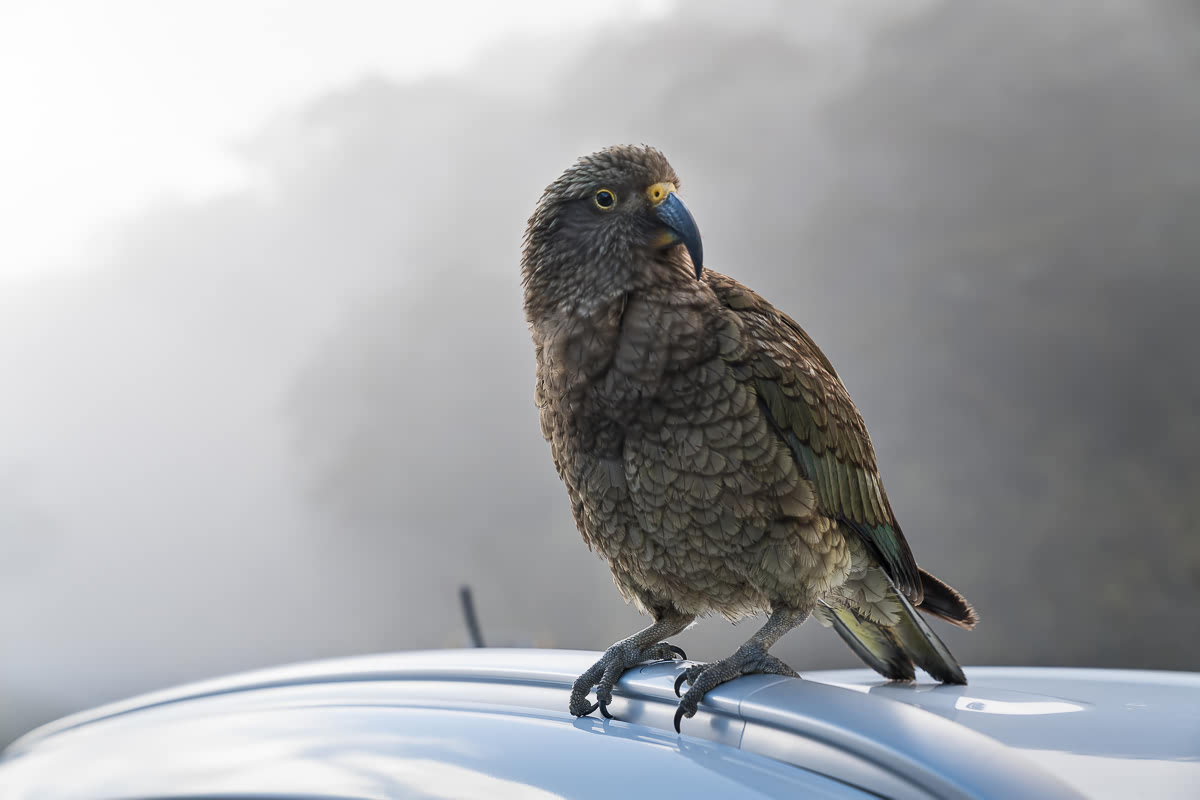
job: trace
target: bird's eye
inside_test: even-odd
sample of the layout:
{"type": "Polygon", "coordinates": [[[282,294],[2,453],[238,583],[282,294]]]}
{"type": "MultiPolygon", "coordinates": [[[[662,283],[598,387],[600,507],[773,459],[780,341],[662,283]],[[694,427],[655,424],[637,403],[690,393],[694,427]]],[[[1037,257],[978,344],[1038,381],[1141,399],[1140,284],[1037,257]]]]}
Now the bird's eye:
{"type": "Polygon", "coordinates": [[[605,189],[599,189],[594,196],[595,205],[603,210],[609,210],[616,206],[616,196],[611,190],[605,189]]]}

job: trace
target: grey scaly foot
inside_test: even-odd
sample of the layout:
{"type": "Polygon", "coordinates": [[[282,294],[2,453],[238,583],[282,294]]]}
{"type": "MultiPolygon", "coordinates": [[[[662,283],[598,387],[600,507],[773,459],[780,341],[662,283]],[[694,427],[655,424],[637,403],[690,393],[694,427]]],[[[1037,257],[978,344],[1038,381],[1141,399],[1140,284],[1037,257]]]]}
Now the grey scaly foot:
{"type": "Polygon", "coordinates": [[[645,662],[662,660],[687,659],[684,651],[677,646],[664,642],[641,646],[627,639],[612,645],[594,665],[575,680],[570,699],[569,711],[576,717],[586,716],[598,708],[604,717],[611,720],[612,716],[606,708],[612,701],[612,689],[623,673],[634,666],[645,662]],[[590,703],[587,696],[594,686],[596,690],[597,702],[590,703]]]}
{"type": "Polygon", "coordinates": [[[691,718],[696,714],[698,704],[709,691],[721,684],[743,675],[756,674],[772,674],[799,677],[797,673],[775,656],[771,655],[761,645],[751,642],[742,646],[731,657],[709,664],[693,665],[679,675],[675,684],[675,691],[678,697],[683,682],[687,682],[691,687],[682,697],[674,718],[675,729],[679,734],[682,717],[691,718]]]}

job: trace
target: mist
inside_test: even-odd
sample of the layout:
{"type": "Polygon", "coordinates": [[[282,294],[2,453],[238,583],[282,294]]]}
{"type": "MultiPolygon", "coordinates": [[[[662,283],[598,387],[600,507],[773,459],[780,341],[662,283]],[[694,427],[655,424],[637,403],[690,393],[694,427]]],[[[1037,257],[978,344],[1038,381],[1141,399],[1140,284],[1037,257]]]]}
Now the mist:
{"type": "MultiPolygon", "coordinates": [[[[705,235],[706,265],[744,281],[800,322],[829,355],[869,424],[889,495],[920,563],[964,591],[983,617],[976,632],[941,631],[964,664],[1034,664],[1195,669],[1199,658],[1200,541],[1197,535],[1200,374],[1194,309],[1200,308],[1200,158],[1200,17],[1191,3],[1071,0],[1053,5],[852,2],[836,12],[763,2],[733,11],[717,3],[687,4],[660,21],[597,29],[578,42],[525,39],[493,47],[464,72],[404,84],[370,76],[283,115],[241,148],[255,186],[201,202],[165,201],[125,224],[75,272],[8,285],[0,299],[0,364],[7,387],[0,438],[0,743],[56,715],[171,683],[302,658],[466,644],[456,588],[472,586],[488,643],[600,649],[642,625],[576,532],[533,408],[533,355],[521,308],[517,260],[525,221],[544,187],[579,155],[616,142],[650,142],[670,158],[705,235]]],[[[781,641],[776,652],[799,670],[858,664],[834,634],[811,624],[781,641]]],[[[720,658],[750,634],[754,621],[735,625],[706,620],[678,640],[694,659],[720,658]]]]}

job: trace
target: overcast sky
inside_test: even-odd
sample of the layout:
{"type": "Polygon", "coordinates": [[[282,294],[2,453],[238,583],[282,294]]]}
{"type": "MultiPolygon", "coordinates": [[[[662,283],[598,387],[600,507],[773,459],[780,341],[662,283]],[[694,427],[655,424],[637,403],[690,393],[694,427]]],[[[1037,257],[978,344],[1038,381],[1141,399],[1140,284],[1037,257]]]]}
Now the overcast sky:
{"type": "Polygon", "coordinates": [[[514,35],[571,38],[587,27],[612,19],[638,20],[662,15],[666,1],[589,3],[531,0],[518,4],[455,0],[430,3],[404,3],[379,0],[303,3],[263,0],[189,0],[185,2],[60,0],[8,0],[0,5],[0,109],[0,219],[21,221],[7,226],[0,242],[0,280],[80,264],[88,246],[103,246],[105,230],[115,221],[142,211],[163,194],[195,198],[243,186],[255,178],[238,154],[238,143],[258,131],[266,121],[321,92],[373,73],[400,80],[462,68],[491,44],[509,41],[514,35]]]}

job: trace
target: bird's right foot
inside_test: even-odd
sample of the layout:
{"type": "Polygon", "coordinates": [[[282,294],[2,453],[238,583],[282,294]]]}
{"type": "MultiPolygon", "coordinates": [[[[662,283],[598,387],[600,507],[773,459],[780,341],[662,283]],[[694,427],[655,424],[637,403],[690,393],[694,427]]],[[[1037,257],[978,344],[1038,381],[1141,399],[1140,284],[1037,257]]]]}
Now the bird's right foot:
{"type": "Polygon", "coordinates": [[[731,656],[723,660],[709,664],[695,664],[679,674],[674,685],[675,694],[681,697],[674,719],[675,731],[680,734],[681,719],[695,716],[699,703],[707,693],[717,686],[742,675],[759,674],[784,675],[790,677],[800,677],[791,667],[766,651],[762,645],[752,641],[746,643],[731,656]],[[692,687],[681,696],[681,687],[686,682],[692,687]]]}
{"type": "Polygon", "coordinates": [[[625,671],[639,664],[652,661],[686,659],[685,651],[674,645],[663,642],[640,647],[626,639],[611,646],[595,664],[575,680],[570,698],[569,711],[576,717],[585,716],[598,709],[604,717],[612,719],[606,707],[611,704],[613,687],[625,671]],[[596,702],[590,702],[588,696],[594,686],[596,690],[596,702]]]}

